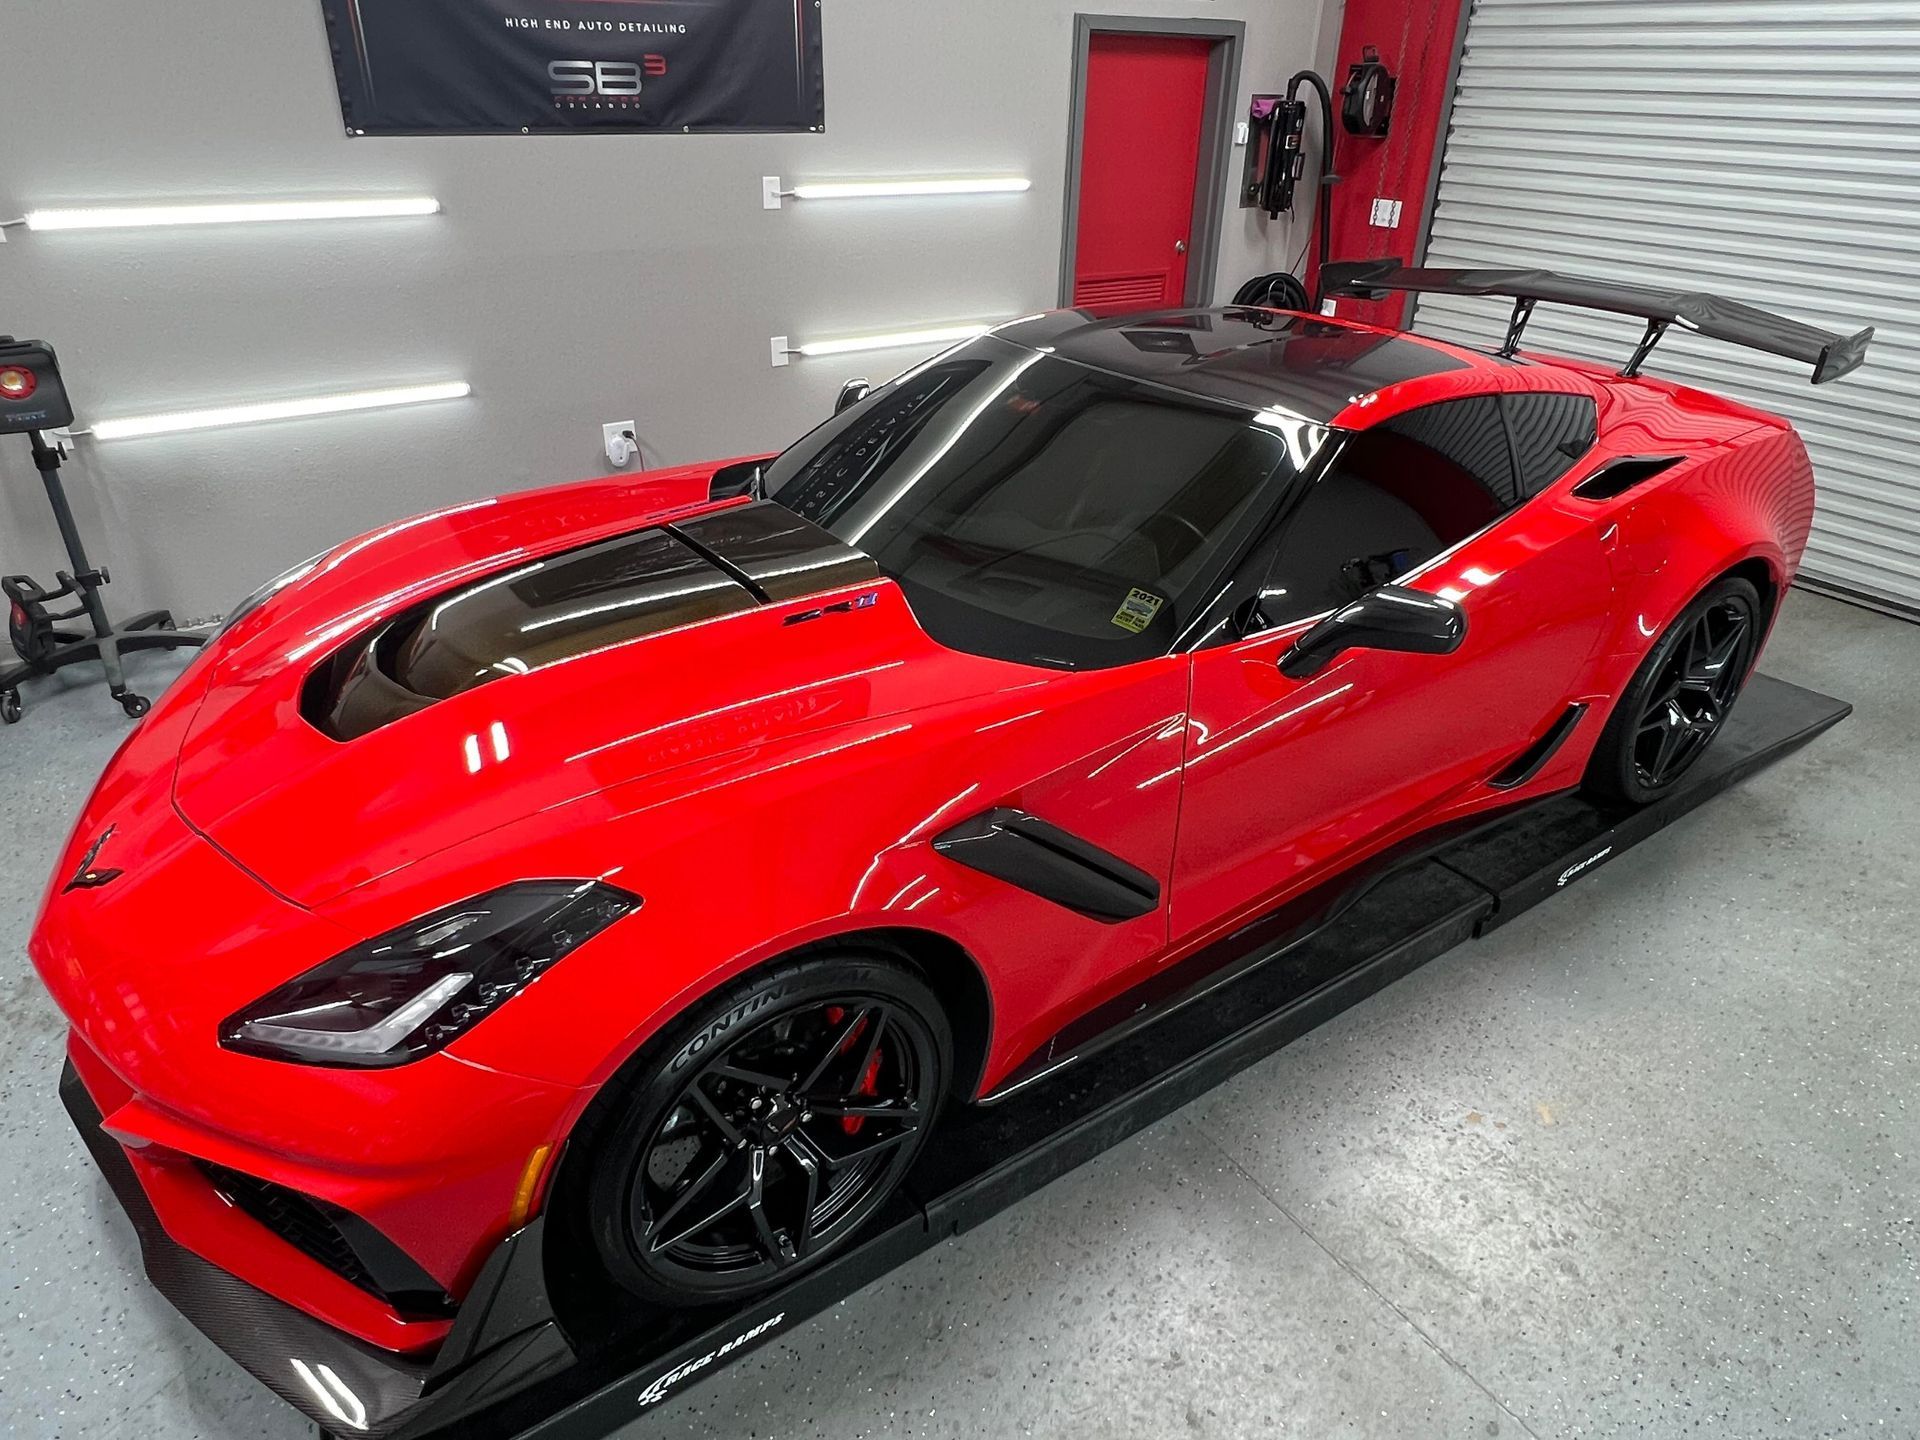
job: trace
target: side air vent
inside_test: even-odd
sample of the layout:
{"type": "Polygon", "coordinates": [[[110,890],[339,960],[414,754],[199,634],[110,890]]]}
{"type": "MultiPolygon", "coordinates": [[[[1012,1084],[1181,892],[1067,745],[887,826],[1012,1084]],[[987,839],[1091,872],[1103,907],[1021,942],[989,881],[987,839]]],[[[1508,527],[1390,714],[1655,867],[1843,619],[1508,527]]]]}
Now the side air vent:
{"type": "Polygon", "coordinates": [[[1606,500],[1614,498],[1654,479],[1681,463],[1683,456],[1625,458],[1612,462],[1575,487],[1573,494],[1577,497],[1590,500],[1606,500]]]}
{"type": "Polygon", "coordinates": [[[1019,810],[1000,807],[961,823],[934,839],[934,850],[957,863],[985,873],[1068,909],[1105,923],[1114,923],[1150,914],[1160,903],[1160,885],[1153,876],[1062,829],[1019,810]]]}
{"type": "Polygon", "coordinates": [[[1521,787],[1536,778],[1575,731],[1589,708],[1585,703],[1571,705],[1556,721],[1546,734],[1531,745],[1488,783],[1495,789],[1513,789],[1521,787]]]}

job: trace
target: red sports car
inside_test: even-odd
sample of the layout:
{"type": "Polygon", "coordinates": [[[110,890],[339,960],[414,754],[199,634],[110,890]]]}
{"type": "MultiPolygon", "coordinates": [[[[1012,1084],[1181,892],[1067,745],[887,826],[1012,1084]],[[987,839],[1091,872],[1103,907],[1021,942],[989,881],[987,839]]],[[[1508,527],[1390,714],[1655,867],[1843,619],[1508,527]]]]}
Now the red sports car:
{"type": "Polygon", "coordinates": [[[1568,281],[1538,272],[1425,272],[1359,265],[1333,277],[1355,290],[1441,289],[1517,299],[1513,342],[1499,355],[1307,315],[1237,308],[1104,320],[1058,312],[1007,324],[872,391],[782,455],[473,501],[348,541],[251,596],[114,758],[58,863],[30,948],[71,1029],[70,1066],[172,1240],[230,1275],[383,1352],[432,1353],[490,1251],[538,1212],[619,1287],[671,1305],[738,1297],[819,1262],[853,1237],[935,1137],[944,1104],[1002,1099],[1205,987],[1248,926],[1286,916],[1303,931],[1428,831],[1579,785],[1629,806],[1672,787],[1713,741],[1753,667],[1806,546],[1815,495],[1806,450],[1785,421],[1636,372],[1669,323],[1801,358],[1824,380],[1858,365],[1868,344],[1704,298],[1568,281]],[[1650,340],[1626,371],[1518,353],[1525,316],[1544,299],[1644,316],[1650,340]]]}

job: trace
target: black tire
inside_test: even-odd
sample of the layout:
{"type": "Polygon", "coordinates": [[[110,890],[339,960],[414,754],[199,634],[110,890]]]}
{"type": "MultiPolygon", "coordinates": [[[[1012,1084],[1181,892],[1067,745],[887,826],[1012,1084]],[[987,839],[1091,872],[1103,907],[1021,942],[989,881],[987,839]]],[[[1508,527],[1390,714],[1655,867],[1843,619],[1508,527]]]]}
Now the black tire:
{"type": "Polygon", "coordinates": [[[953,1070],[951,1030],[934,993],[904,959],[880,951],[848,950],[817,954],[748,976],[696,1005],[647,1046],[588,1112],[569,1157],[556,1204],[585,1238],[614,1283],[637,1296],[672,1306],[711,1304],[756,1293],[812,1268],[843,1247],[890,1197],[925,1145],[953,1070]]]}
{"type": "Polygon", "coordinates": [[[1745,579],[1730,577],[1717,581],[1693,601],[1654,646],[1617,703],[1593,755],[1584,781],[1587,792],[1605,801],[1636,806],[1650,803],[1679,783],[1707,751],[1723,727],[1753,668],[1760,639],[1762,607],[1757,589],[1745,579]]]}

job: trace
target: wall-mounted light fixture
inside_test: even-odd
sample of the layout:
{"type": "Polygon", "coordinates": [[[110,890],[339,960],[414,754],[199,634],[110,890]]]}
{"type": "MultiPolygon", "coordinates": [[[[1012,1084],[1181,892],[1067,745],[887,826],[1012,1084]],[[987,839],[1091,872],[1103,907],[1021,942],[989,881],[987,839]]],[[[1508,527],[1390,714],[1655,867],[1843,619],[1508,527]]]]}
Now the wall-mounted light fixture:
{"type": "Polygon", "coordinates": [[[63,432],[71,436],[89,436],[101,441],[150,436],[271,421],[306,418],[464,398],[471,394],[471,386],[463,381],[329,394],[284,401],[254,403],[95,421],[91,426],[63,432]]]}
{"type": "Polygon", "coordinates": [[[785,197],[806,200],[833,200],[982,195],[1022,193],[1030,190],[1032,182],[1029,178],[1013,176],[968,176],[919,179],[882,179],[861,181],[805,182],[784,189],[781,177],[767,175],[763,180],[763,205],[768,210],[781,210],[785,197]]]}
{"type": "Polygon", "coordinates": [[[179,205],[145,205],[31,210],[22,219],[0,223],[0,234],[7,228],[22,226],[35,232],[121,228],[140,228],[249,223],[390,218],[434,215],[441,211],[440,201],[431,197],[396,197],[315,201],[274,201],[179,205]]]}
{"type": "Polygon", "coordinates": [[[772,365],[785,368],[796,357],[816,358],[890,349],[924,346],[951,345],[983,335],[993,328],[990,323],[976,323],[891,332],[793,344],[783,335],[771,339],[772,365]]]}

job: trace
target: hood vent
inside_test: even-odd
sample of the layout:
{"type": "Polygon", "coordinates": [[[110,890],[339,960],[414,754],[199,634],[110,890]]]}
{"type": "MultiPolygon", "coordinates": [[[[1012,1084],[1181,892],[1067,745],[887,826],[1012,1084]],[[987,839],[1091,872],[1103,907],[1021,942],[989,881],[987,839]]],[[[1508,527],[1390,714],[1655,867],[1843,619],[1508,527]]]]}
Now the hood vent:
{"type": "Polygon", "coordinates": [[[798,599],[878,578],[880,569],[871,557],[840,542],[827,531],[771,500],[713,512],[669,527],[670,532],[699,551],[764,600],[775,602],[798,599]]]}
{"type": "Polygon", "coordinates": [[[591,651],[678,627],[878,577],[874,561],[776,504],[763,502],[709,514],[681,525],[651,528],[523,565],[427,601],[361,635],[316,669],[303,690],[303,714],[336,740],[351,740],[453,696],[510,675],[525,674],[591,651]]]}

